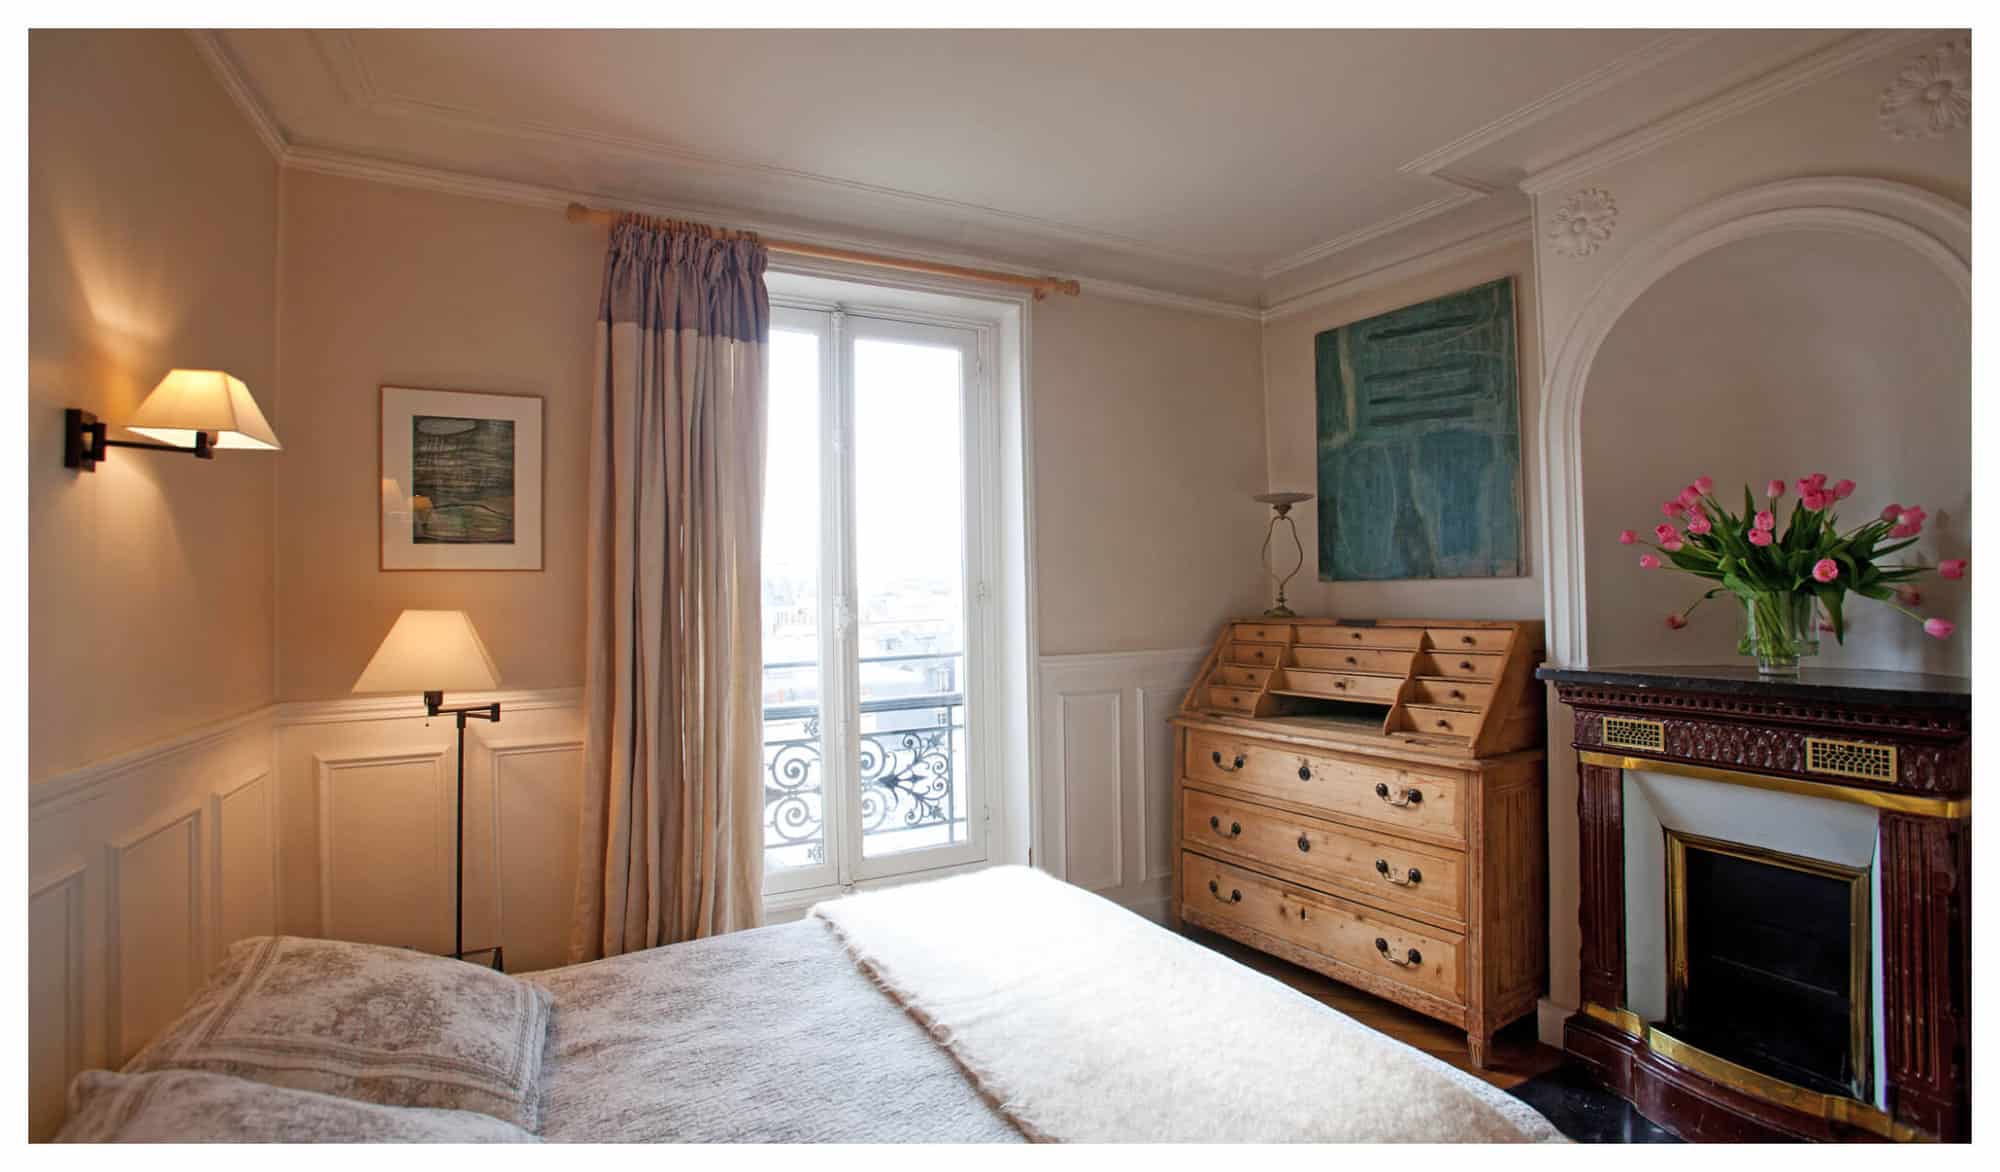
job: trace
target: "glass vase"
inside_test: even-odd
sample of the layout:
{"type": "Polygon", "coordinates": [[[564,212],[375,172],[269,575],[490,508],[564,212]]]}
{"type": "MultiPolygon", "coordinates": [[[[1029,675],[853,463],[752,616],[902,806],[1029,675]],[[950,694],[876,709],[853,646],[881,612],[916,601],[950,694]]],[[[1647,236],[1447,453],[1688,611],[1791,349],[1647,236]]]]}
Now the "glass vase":
{"type": "Polygon", "coordinates": [[[1769,591],[1745,600],[1746,632],[1739,645],[1739,652],[1754,656],[1760,674],[1768,676],[1797,676],[1801,658],[1818,653],[1816,598],[1809,594],[1769,591]]]}

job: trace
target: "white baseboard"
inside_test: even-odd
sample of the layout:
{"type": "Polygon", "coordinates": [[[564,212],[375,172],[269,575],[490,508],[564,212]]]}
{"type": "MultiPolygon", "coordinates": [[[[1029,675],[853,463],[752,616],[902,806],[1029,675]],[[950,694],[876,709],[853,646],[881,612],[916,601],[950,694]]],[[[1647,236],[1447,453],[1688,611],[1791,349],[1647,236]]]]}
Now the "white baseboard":
{"type": "Polygon", "coordinates": [[[1540,1041],[1544,1044],[1560,1050],[1563,1046],[1564,1024],[1577,1011],[1577,1007],[1563,1005],[1544,997],[1537,1001],[1537,1024],[1540,1041]]]}

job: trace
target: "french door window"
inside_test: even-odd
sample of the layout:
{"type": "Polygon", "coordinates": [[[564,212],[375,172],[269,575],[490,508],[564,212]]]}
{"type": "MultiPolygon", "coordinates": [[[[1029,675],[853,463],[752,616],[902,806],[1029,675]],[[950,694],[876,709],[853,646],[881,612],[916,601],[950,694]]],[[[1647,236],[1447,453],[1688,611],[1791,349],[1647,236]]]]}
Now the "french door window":
{"type": "Polygon", "coordinates": [[[991,617],[985,613],[991,460],[984,457],[992,424],[974,330],[849,311],[777,308],[771,330],[763,548],[764,829],[767,894],[808,890],[981,861],[987,857],[989,778],[977,762],[989,736],[991,617]]]}

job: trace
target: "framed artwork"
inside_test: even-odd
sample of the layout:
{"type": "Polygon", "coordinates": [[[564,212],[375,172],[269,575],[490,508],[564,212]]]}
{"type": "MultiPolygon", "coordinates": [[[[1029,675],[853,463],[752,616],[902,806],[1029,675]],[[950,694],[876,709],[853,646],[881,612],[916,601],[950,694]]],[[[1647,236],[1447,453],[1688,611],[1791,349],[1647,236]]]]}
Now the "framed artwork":
{"type": "Polygon", "coordinates": [[[1513,281],[1503,279],[1323,332],[1315,337],[1319,551],[1319,577],[1324,581],[1515,577],[1524,574],[1521,452],[1513,281]]]}
{"type": "Polygon", "coordinates": [[[385,570],[541,570],[543,566],[543,400],[538,396],[452,391],[384,386],[380,393],[380,569],[385,570]]]}

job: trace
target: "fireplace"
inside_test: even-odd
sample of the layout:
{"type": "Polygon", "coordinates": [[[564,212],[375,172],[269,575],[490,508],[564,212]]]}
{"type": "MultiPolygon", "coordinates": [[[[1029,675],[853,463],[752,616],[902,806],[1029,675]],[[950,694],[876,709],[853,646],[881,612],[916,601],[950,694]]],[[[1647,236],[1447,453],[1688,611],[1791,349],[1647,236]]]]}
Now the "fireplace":
{"type": "Polygon", "coordinates": [[[1766,680],[1738,667],[1540,669],[1574,713],[1578,785],[1581,1006],[1564,1024],[1564,1046],[1589,1072],[1683,1139],[1965,1139],[1970,1137],[1970,681],[1902,673],[1810,670],[1797,680],[1766,680]]]}
{"type": "Polygon", "coordinates": [[[1689,1046],[1793,1085],[1864,1102],[1874,1097],[1869,1061],[1871,1034],[1870,873],[1867,869],[1669,830],[1666,839],[1668,1031],[1689,1046]]]}

